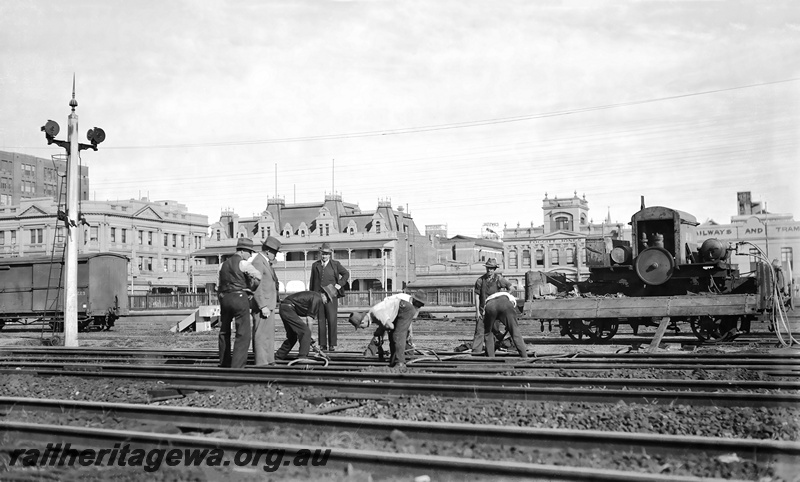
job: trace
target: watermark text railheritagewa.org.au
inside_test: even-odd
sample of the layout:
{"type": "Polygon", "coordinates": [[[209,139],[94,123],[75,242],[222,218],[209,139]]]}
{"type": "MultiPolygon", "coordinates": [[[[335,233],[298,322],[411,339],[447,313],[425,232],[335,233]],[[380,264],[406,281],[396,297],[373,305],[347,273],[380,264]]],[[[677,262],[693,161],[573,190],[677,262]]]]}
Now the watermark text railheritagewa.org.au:
{"type": "Polygon", "coordinates": [[[238,467],[254,467],[261,466],[264,471],[273,472],[284,466],[326,466],[331,449],[300,450],[288,457],[284,449],[240,449],[234,452],[232,458],[225,450],[217,448],[209,449],[155,448],[151,449],[131,448],[129,444],[115,444],[111,449],[74,449],[69,443],[62,445],[49,443],[44,450],[33,448],[18,448],[9,451],[10,459],[8,466],[43,466],[58,467],[91,466],[140,467],[146,472],[155,472],[164,465],[172,467],[180,466],[189,467],[194,466],[223,467],[232,465],[238,467]]]}

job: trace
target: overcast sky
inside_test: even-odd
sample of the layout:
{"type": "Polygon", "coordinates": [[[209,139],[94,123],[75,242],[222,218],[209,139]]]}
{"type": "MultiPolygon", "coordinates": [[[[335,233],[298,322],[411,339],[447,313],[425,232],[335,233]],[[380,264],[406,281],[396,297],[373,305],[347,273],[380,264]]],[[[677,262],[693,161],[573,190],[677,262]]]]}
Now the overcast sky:
{"type": "Polygon", "coordinates": [[[319,202],[332,191],[365,210],[374,210],[380,198],[408,208],[422,232],[426,224],[448,224],[448,234],[478,235],[483,222],[541,226],[543,197],[587,196],[592,220],[629,221],[644,195],[647,205],[663,205],[687,211],[702,221],[728,222],[736,212],[736,192],[749,191],[772,212],[788,212],[800,219],[800,7],[796,1],[473,1],[469,0],[387,1],[43,1],[0,1],[0,148],[47,158],[60,150],[47,144],[39,129],[49,118],[59,122],[65,140],[73,73],[76,77],[81,141],[90,127],[101,126],[108,136],[97,152],[83,151],[82,162],[89,167],[92,199],[174,199],[215,222],[225,207],[247,217],[264,209],[268,197],[283,196],[287,203],[319,202]]]}

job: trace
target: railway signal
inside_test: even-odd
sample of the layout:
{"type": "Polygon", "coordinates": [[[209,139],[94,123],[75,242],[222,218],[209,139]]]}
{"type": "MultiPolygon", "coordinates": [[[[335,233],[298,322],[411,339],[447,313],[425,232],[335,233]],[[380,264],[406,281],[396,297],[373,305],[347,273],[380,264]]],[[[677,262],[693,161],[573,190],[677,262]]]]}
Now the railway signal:
{"type": "Polygon", "coordinates": [[[49,119],[41,129],[45,134],[48,145],[55,144],[65,149],[67,153],[67,205],[65,209],[66,221],[66,228],[68,233],[64,264],[64,345],[70,347],[78,346],[77,334],[78,330],[77,312],[78,314],[77,275],[78,264],[77,255],[77,236],[78,216],[79,180],[78,165],[79,151],[88,149],[97,150],[97,145],[105,141],[105,133],[102,128],[95,127],[87,132],[87,138],[91,144],[83,144],[78,142],[78,115],[74,112],[78,104],[75,95],[75,77],[73,76],[72,98],[69,103],[71,110],[68,120],[68,137],[66,142],[55,138],[61,130],[58,123],[49,119]]]}

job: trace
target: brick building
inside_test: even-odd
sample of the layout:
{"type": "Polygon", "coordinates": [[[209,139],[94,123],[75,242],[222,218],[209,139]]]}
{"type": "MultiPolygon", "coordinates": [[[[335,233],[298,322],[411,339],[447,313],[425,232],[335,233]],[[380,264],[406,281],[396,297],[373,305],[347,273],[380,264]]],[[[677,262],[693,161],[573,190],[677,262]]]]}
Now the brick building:
{"type": "Polygon", "coordinates": [[[375,211],[362,211],[357,205],[344,202],[339,194],[326,195],[324,202],[288,204],[281,198],[269,198],[265,209],[257,216],[243,218],[231,211],[224,211],[218,222],[212,224],[205,249],[194,252],[193,278],[198,289],[206,283],[216,283],[218,265],[232,254],[238,237],[250,237],[258,246],[269,236],[277,237],[283,243],[276,267],[281,290],[293,292],[307,290],[311,266],[317,258],[319,248],[324,241],[334,250],[333,257],[342,263],[350,273],[350,288],[357,291],[370,290],[400,290],[415,278],[415,268],[418,263],[428,264],[433,255],[432,243],[419,232],[411,216],[401,207],[394,209],[389,201],[379,201],[375,211]]]}

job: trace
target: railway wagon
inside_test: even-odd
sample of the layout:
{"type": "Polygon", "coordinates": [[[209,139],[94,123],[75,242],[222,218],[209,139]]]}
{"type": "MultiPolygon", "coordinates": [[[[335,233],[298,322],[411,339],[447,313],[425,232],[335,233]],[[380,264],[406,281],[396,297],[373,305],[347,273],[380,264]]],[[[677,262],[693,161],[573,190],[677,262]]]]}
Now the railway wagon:
{"type": "Polygon", "coordinates": [[[586,240],[590,275],[587,281],[572,281],[559,274],[544,274],[545,280],[559,289],[559,296],[552,298],[536,299],[533,289],[526,289],[526,311],[533,318],[559,321],[562,334],[577,340],[605,341],[614,337],[620,323],[631,324],[635,335],[639,326],[654,326],[667,317],[676,330],[678,322],[688,322],[694,334],[701,340],[719,338],[739,325],[742,331],[749,331],[750,321],[784,308],[783,293],[792,293],[779,285],[777,280],[790,278],[777,276],[776,269],[764,258],[758,262],[754,271],[745,276],[740,273],[736,264],[731,263],[731,255],[742,243],[723,243],[716,239],[697,240],[695,227],[699,224],[691,214],[661,206],[643,208],[631,217],[632,241],[611,243],[607,240],[586,240]]]}
{"type": "MultiPolygon", "coordinates": [[[[63,261],[54,261],[49,257],[17,257],[0,260],[0,328],[10,322],[22,323],[47,322],[57,331],[63,331],[63,321],[64,293],[62,275],[63,261]]],[[[114,253],[79,254],[77,275],[78,329],[83,331],[93,328],[109,330],[119,317],[128,315],[127,278],[128,260],[126,256],[114,253]]]]}

